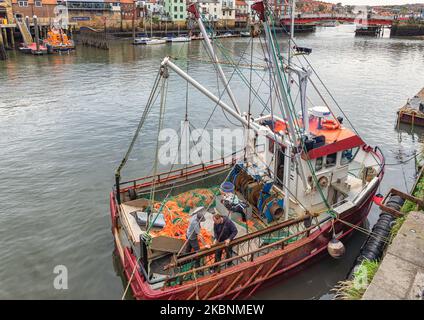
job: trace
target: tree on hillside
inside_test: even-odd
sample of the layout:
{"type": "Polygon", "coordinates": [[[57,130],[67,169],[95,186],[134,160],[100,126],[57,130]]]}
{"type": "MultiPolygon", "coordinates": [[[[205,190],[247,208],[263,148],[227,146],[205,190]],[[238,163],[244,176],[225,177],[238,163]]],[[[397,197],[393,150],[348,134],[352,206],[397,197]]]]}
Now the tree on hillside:
{"type": "Polygon", "coordinates": [[[321,12],[325,11],[326,7],[324,4],[319,4],[318,9],[319,12],[321,12]]]}

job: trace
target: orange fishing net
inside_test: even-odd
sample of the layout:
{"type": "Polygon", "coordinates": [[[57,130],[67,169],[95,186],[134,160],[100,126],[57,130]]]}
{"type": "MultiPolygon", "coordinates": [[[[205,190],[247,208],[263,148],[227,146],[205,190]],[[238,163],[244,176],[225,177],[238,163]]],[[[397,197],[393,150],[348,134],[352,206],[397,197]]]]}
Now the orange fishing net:
{"type": "MultiPolygon", "coordinates": [[[[186,234],[189,224],[190,216],[189,211],[194,208],[201,206],[208,207],[209,205],[213,206],[214,196],[216,191],[209,189],[196,189],[181,194],[174,197],[170,200],[166,202],[162,210],[166,224],[164,228],[157,232],[154,232],[155,235],[161,235],[186,240],[186,234]]],[[[206,244],[212,244],[213,240],[212,235],[206,229],[202,228],[200,234],[206,244]]],[[[157,202],[154,206],[157,211],[160,207],[161,203],[157,202]]],[[[205,245],[200,241],[199,243],[202,248],[205,245]]]]}

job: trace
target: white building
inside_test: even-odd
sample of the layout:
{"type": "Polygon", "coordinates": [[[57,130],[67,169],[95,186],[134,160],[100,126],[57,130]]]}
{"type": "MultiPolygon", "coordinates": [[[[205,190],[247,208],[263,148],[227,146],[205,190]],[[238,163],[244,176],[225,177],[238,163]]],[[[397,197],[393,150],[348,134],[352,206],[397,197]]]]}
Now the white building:
{"type": "Polygon", "coordinates": [[[235,0],[220,0],[222,9],[221,22],[226,26],[230,27],[234,27],[235,23],[235,17],[236,5],[235,0]]]}
{"type": "Polygon", "coordinates": [[[217,21],[221,19],[222,12],[222,8],[221,1],[219,0],[210,0],[212,1],[204,2],[199,2],[199,10],[202,15],[208,20],[211,21],[217,21]]]}
{"type": "Polygon", "coordinates": [[[163,15],[164,13],[164,6],[162,1],[156,0],[149,0],[145,1],[138,1],[138,4],[140,8],[144,8],[146,13],[148,16],[163,15]]]}

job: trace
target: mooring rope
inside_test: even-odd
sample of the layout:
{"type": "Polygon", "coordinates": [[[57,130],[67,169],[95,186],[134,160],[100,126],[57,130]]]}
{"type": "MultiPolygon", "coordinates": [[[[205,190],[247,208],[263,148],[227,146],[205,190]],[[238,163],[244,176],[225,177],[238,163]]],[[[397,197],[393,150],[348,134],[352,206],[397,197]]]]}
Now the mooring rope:
{"type": "Polygon", "coordinates": [[[354,224],[350,223],[339,218],[336,218],[336,220],[341,222],[352,228],[365,234],[377,240],[381,240],[382,241],[386,244],[390,244],[390,242],[389,238],[376,234],[371,231],[354,224]]]}
{"type": "Polygon", "coordinates": [[[125,290],[121,298],[121,300],[124,300],[125,297],[131,283],[133,277],[137,268],[139,260],[141,259],[139,258],[138,258],[135,263],[132,273],[129,279],[125,290]]]}

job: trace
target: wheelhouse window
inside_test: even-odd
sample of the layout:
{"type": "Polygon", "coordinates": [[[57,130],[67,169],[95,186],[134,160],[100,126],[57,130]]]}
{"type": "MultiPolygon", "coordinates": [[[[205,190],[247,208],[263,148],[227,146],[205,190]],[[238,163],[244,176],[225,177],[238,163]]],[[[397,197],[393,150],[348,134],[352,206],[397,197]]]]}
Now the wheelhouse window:
{"type": "Polygon", "coordinates": [[[42,1],[35,1],[34,5],[35,3],[35,7],[42,7],[42,1]]]}
{"type": "Polygon", "coordinates": [[[335,166],[336,165],[337,157],[337,153],[332,153],[334,154],[330,154],[326,156],[326,165],[325,163],[326,168],[335,166]]]}
{"type": "Polygon", "coordinates": [[[323,157],[318,157],[320,158],[316,158],[315,165],[315,171],[320,171],[322,169],[323,165],[323,157]]]}
{"type": "Polygon", "coordinates": [[[355,148],[351,149],[343,150],[342,153],[340,163],[340,165],[345,165],[351,162],[353,159],[358,149],[359,148],[355,148]]]}
{"type": "Polygon", "coordinates": [[[18,6],[21,7],[28,7],[28,1],[18,1],[18,6]]]}

